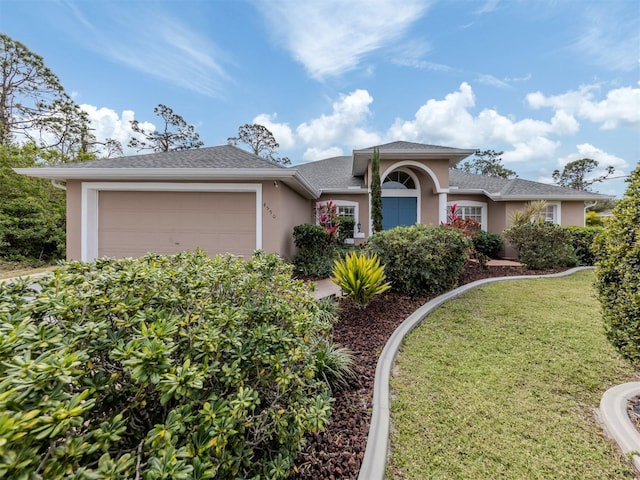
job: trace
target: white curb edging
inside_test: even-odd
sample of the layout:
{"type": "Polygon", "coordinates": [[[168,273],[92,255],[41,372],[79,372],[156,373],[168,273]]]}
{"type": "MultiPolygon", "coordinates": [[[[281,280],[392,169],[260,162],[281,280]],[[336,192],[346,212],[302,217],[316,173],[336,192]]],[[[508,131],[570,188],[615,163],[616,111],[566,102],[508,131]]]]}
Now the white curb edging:
{"type": "Polygon", "coordinates": [[[480,280],[464,285],[433,299],[418,309],[400,324],[390,337],[381,353],[377,364],[373,390],[372,413],[366,448],[359,474],[357,480],[384,480],[389,447],[390,417],[390,400],[389,383],[395,358],[406,335],[422,322],[428,315],[443,303],[479,286],[500,281],[560,277],[569,275],[582,270],[594,269],[592,267],[577,267],[560,273],[544,275],[529,275],[498,277],[480,280]]]}
{"type": "Polygon", "coordinates": [[[622,451],[625,455],[630,454],[634,467],[640,471],[640,435],[631,421],[627,412],[627,406],[628,400],[640,394],[640,382],[629,382],[611,388],[605,392],[601,399],[599,408],[600,420],[604,423],[606,430],[618,444],[622,451]]]}

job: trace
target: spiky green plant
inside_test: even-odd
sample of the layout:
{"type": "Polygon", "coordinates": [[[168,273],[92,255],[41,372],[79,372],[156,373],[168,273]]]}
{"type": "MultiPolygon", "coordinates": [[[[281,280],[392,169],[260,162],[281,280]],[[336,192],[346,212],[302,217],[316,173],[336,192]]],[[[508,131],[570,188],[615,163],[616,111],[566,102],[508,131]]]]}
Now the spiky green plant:
{"type": "Polygon", "coordinates": [[[314,348],[315,359],[315,363],[319,378],[323,378],[331,390],[340,390],[348,386],[350,381],[354,381],[357,377],[355,366],[355,360],[352,350],[334,343],[326,339],[319,339],[314,348]]]}
{"type": "Polygon", "coordinates": [[[384,292],[390,288],[391,284],[385,281],[384,265],[381,265],[380,261],[377,255],[370,257],[365,254],[359,254],[353,251],[343,259],[338,259],[335,263],[333,274],[331,279],[346,295],[354,300],[357,304],[363,308],[367,305],[374,296],[384,292]]]}

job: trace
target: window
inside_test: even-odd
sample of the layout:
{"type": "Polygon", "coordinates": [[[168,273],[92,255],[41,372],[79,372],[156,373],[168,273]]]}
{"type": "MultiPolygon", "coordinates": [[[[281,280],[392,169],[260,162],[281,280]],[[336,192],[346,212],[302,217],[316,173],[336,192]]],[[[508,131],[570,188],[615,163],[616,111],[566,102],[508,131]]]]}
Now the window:
{"type": "Polygon", "coordinates": [[[463,206],[458,208],[458,215],[465,219],[470,219],[482,224],[482,207],[474,206],[463,206]]]}
{"type": "Polygon", "coordinates": [[[558,212],[558,204],[549,204],[542,210],[541,210],[540,214],[545,222],[559,223],[558,212]]]}
{"type": "MultiPolygon", "coordinates": [[[[336,207],[336,212],[337,216],[341,216],[350,217],[354,219],[354,227],[353,238],[364,238],[364,233],[361,233],[358,225],[362,226],[359,219],[359,207],[358,202],[351,201],[345,200],[331,200],[336,207]]],[[[320,203],[326,203],[326,200],[324,200],[320,203]]]]}
{"type": "Polygon", "coordinates": [[[457,212],[462,218],[474,220],[479,223],[482,230],[487,231],[488,227],[488,206],[485,202],[466,200],[460,200],[456,201],[449,201],[446,205],[450,208],[455,204],[457,208],[457,212]]]}
{"type": "Polygon", "coordinates": [[[355,206],[341,205],[337,205],[337,215],[340,216],[351,217],[355,219],[355,206]]]}
{"type": "Polygon", "coordinates": [[[415,183],[411,176],[406,172],[398,170],[391,173],[385,178],[381,187],[383,189],[399,189],[403,190],[408,189],[412,190],[416,189],[415,183]]]}

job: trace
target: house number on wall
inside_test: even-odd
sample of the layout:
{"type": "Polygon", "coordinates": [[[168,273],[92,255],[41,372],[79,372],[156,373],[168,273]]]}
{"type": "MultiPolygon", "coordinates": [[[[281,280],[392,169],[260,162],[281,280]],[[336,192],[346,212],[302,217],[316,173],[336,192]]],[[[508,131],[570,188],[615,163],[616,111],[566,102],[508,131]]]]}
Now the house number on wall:
{"type": "Polygon", "coordinates": [[[276,219],[276,215],[268,205],[268,204],[265,203],[267,202],[263,203],[263,206],[271,217],[274,219],[276,219]]]}

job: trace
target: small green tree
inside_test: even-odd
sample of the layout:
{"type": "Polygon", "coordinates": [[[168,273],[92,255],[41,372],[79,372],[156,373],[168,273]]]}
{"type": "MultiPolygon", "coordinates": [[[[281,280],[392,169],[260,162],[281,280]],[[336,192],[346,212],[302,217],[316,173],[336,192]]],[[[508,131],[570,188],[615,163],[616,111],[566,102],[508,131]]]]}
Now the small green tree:
{"type": "Polygon", "coordinates": [[[291,160],[287,157],[280,157],[276,151],[279,145],[271,131],[262,125],[258,124],[246,124],[239,127],[237,136],[227,138],[229,144],[236,146],[239,144],[244,144],[248,146],[255,155],[282,165],[291,165],[291,160]]]}
{"type": "Polygon", "coordinates": [[[382,198],[380,172],[379,170],[380,164],[379,149],[376,147],[373,152],[372,162],[371,195],[371,215],[373,226],[373,232],[379,232],[383,230],[382,198]]]}
{"type": "Polygon", "coordinates": [[[517,173],[513,170],[507,168],[502,165],[502,160],[501,156],[504,152],[503,151],[497,152],[494,150],[477,150],[472,160],[467,161],[460,166],[456,165],[455,168],[469,173],[487,176],[504,178],[508,179],[518,177],[517,173]]]}
{"type": "Polygon", "coordinates": [[[597,236],[594,242],[594,249],[596,257],[596,287],[608,338],[619,351],[635,365],[640,367],[640,165],[631,174],[627,181],[629,185],[623,199],[618,202],[613,212],[613,218],[606,224],[604,232],[597,236]]]}
{"type": "Polygon", "coordinates": [[[558,185],[574,189],[589,191],[594,183],[601,182],[613,174],[615,170],[613,166],[607,166],[605,174],[591,179],[587,179],[588,175],[592,172],[599,166],[599,162],[595,160],[587,158],[573,161],[566,164],[561,173],[558,169],[553,171],[552,178],[558,185]]]}
{"type": "Polygon", "coordinates": [[[155,152],[163,152],[185,150],[202,147],[203,142],[199,140],[199,134],[195,131],[195,127],[186,123],[182,116],[177,115],[170,107],[160,104],[154,108],[154,113],[162,118],[164,124],[163,129],[147,131],[140,124],[138,120],[131,121],[131,130],[142,135],[143,139],[133,137],[129,142],[129,147],[139,150],[151,150],[155,152]]]}

